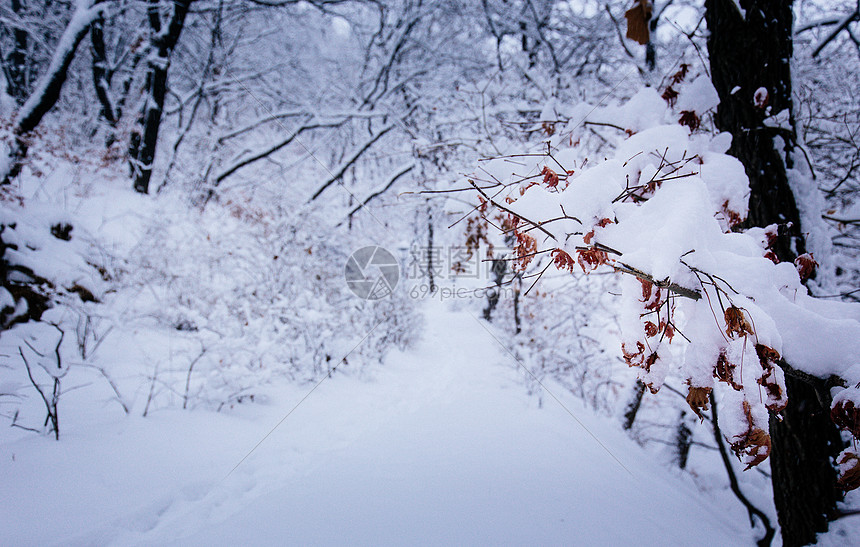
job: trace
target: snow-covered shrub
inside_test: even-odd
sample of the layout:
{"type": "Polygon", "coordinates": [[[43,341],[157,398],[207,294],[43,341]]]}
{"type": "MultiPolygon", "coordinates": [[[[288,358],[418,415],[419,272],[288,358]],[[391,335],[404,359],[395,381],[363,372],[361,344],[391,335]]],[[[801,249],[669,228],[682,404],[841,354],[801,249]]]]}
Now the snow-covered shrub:
{"type": "Polygon", "coordinates": [[[380,301],[363,301],[350,292],[344,278],[344,264],[352,251],[373,241],[373,233],[347,231],[335,238],[323,228],[329,219],[291,205],[292,196],[266,193],[261,184],[253,198],[229,188],[201,208],[179,190],[157,198],[133,193],[119,166],[103,165],[96,154],[86,154],[72,163],[63,155],[55,156],[48,141],[23,172],[16,187],[5,187],[0,209],[3,275],[0,344],[0,413],[21,427],[38,430],[45,411],[37,386],[50,398],[56,378],[60,395],[74,386],[92,386],[76,392],[75,398],[93,397],[106,408],[140,414],[171,407],[220,409],[259,398],[273,379],[298,382],[317,380],[334,369],[348,374],[383,360],[389,349],[406,347],[417,335],[418,317],[404,291],[380,301]]]}
{"type": "Polygon", "coordinates": [[[626,374],[618,374],[617,359],[605,349],[607,340],[618,329],[606,306],[611,305],[610,296],[599,290],[607,287],[599,282],[592,286],[586,286],[590,280],[574,275],[566,284],[559,279],[547,280],[521,300],[521,333],[509,339],[516,344],[525,364],[538,379],[551,378],[571,391],[594,408],[606,412],[612,412],[619,399],[619,388],[623,385],[626,374]]]}
{"type": "Polygon", "coordinates": [[[62,382],[72,366],[67,351],[77,337],[67,334],[75,331],[75,324],[69,322],[66,311],[81,312],[96,305],[107,286],[86,241],[79,238],[74,223],[67,214],[46,204],[27,204],[12,188],[4,188],[0,204],[0,322],[0,367],[4,371],[0,383],[0,413],[11,419],[12,424],[27,429],[36,429],[37,420],[30,424],[29,417],[18,418],[28,396],[47,413],[43,425],[59,437],[59,402],[62,392],[62,382]]]}
{"type": "Polygon", "coordinates": [[[202,211],[194,210],[177,218],[153,219],[123,267],[120,293],[133,296],[133,304],[124,312],[131,320],[170,334],[180,356],[176,364],[151,371],[155,397],[158,405],[206,406],[214,408],[256,398],[260,385],[274,376],[306,382],[334,369],[348,371],[381,360],[391,347],[404,348],[415,334],[417,322],[410,303],[402,292],[382,301],[362,301],[349,291],[344,279],[344,265],[353,248],[347,239],[334,240],[317,229],[323,221],[307,214],[299,215],[282,206],[261,203],[238,196],[211,203],[202,211]]]}

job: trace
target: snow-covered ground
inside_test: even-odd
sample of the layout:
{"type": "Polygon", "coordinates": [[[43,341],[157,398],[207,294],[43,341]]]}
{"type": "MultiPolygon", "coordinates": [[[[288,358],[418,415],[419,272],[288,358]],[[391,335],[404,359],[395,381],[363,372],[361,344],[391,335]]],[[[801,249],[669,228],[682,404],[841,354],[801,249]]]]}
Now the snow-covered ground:
{"type": "Polygon", "coordinates": [[[147,418],[131,417],[106,422],[103,412],[68,419],[61,442],[30,434],[0,447],[0,525],[3,545],[160,545],[423,544],[732,545],[753,543],[746,515],[725,491],[706,497],[686,478],[663,467],[621,432],[616,422],[593,414],[578,400],[549,385],[559,401],[547,396],[542,409],[523,389],[520,369],[483,323],[466,311],[453,312],[440,303],[427,304],[424,338],[413,351],[391,354],[384,365],[361,375],[328,377],[288,416],[314,385],[273,387],[268,405],[244,405],[231,413],[160,411],[147,418]]]}

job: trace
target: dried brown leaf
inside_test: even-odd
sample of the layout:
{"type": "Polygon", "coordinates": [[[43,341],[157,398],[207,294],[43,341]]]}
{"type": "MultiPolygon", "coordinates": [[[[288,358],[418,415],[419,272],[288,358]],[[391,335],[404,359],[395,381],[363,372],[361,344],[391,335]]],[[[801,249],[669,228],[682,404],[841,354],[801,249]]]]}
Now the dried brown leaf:
{"type": "Polygon", "coordinates": [[[704,416],[701,411],[709,409],[709,397],[712,389],[708,387],[696,387],[690,386],[687,394],[686,401],[694,413],[702,420],[704,420],[704,416]]]}
{"type": "Polygon", "coordinates": [[[633,7],[625,12],[625,17],[627,20],[627,28],[626,37],[642,45],[646,45],[650,40],[650,33],[649,24],[653,10],[650,0],[638,0],[637,4],[633,7]]]}
{"type": "Polygon", "coordinates": [[[735,336],[742,337],[748,334],[754,334],[753,329],[740,308],[733,306],[729,306],[724,313],[724,317],[726,324],[726,334],[733,339],[735,336]]]}

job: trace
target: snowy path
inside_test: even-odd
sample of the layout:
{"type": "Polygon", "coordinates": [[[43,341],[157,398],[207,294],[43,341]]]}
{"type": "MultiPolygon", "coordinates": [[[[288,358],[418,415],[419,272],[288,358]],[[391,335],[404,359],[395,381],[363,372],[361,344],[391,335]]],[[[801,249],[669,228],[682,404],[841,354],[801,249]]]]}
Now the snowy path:
{"type": "MultiPolygon", "coordinates": [[[[340,376],[327,380],[224,481],[223,477],[309,389],[298,390],[279,408],[267,407],[252,420],[247,417],[212,418],[198,413],[179,413],[158,419],[142,420],[116,433],[118,445],[94,465],[86,440],[70,435],[63,457],[82,467],[83,477],[43,477],[25,486],[19,476],[11,481],[15,496],[29,496],[23,507],[0,495],[0,527],[13,531],[8,544],[38,544],[58,540],[61,544],[222,545],[342,544],[569,544],[708,545],[734,545],[750,542],[744,518],[729,520],[726,509],[713,506],[689,485],[653,463],[611,423],[588,412],[574,398],[559,395],[563,402],[623,464],[618,463],[565,409],[548,397],[542,410],[523,388],[512,359],[471,314],[446,312],[440,306],[428,308],[426,335],[415,351],[394,355],[366,382],[340,376]],[[16,514],[32,504],[49,514],[55,502],[59,517],[39,531],[15,528],[16,514]],[[68,492],[48,503],[43,488],[68,492]],[[192,422],[163,432],[165,425],[185,420],[192,422]]],[[[0,480],[9,485],[10,467],[39,476],[40,457],[47,461],[54,446],[50,446],[47,456],[23,445],[2,448],[3,459],[16,450],[26,458],[1,471],[0,480]]]]}

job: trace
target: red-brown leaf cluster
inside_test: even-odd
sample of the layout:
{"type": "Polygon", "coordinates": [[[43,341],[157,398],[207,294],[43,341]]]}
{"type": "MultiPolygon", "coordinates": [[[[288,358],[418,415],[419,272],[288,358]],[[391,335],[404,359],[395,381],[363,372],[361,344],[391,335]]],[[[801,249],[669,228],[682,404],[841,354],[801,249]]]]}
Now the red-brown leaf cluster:
{"type": "Polygon", "coordinates": [[[679,66],[679,70],[672,76],[672,85],[675,85],[679,83],[684,80],[689,72],[690,66],[689,64],[683,63],[679,66]]]}
{"type": "Polygon", "coordinates": [[[734,379],[735,370],[737,365],[729,361],[725,351],[721,351],[718,357],[714,370],[714,376],[721,381],[729,385],[737,391],[741,391],[744,387],[734,379]]]}
{"type": "Polygon", "coordinates": [[[753,329],[741,309],[734,306],[729,306],[724,313],[724,317],[726,324],[726,334],[731,338],[746,336],[748,334],[754,334],[753,329]]]}
{"type": "Polygon", "coordinates": [[[567,270],[573,273],[576,262],[568,253],[561,249],[556,249],[551,252],[556,268],[560,270],[567,270]]]}
{"type": "Polygon", "coordinates": [[[750,406],[747,401],[743,401],[743,410],[747,420],[747,429],[744,433],[735,436],[730,439],[730,446],[733,451],[739,457],[746,456],[747,470],[757,465],[767,459],[771,450],[771,441],[769,435],[764,431],[754,425],[750,406]]]}
{"type": "Polygon", "coordinates": [[[519,224],[520,218],[515,215],[511,214],[507,214],[506,216],[502,217],[501,222],[501,226],[504,232],[508,232],[516,230],[516,229],[519,224]]]}
{"type": "Polygon", "coordinates": [[[543,182],[547,187],[552,188],[557,188],[559,181],[559,177],[557,173],[545,165],[541,173],[543,177],[543,182]]]}
{"type": "Polygon", "coordinates": [[[644,357],[645,345],[640,341],[636,341],[636,352],[628,351],[626,344],[622,342],[622,354],[625,361],[630,367],[638,367],[642,365],[644,361],[644,357]]]}
{"type": "Polygon", "coordinates": [[[648,372],[650,372],[651,368],[656,362],[658,358],[658,354],[655,352],[653,352],[645,359],[643,368],[648,372]]]}
{"type": "Polygon", "coordinates": [[[779,236],[779,224],[772,224],[764,228],[764,231],[766,239],[766,248],[772,249],[774,245],[777,241],[779,236]]]}
{"type": "Polygon", "coordinates": [[[729,228],[732,229],[740,225],[744,220],[738,212],[734,211],[729,208],[729,202],[730,201],[726,200],[721,207],[721,211],[725,218],[729,228]]]}
{"type": "Polygon", "coordinates": [[[831,407],[831,419],[836,425],[851,432],[855,438],[860,438],[860,408],[856,407],[853,401],[849,400],[840,400],[831,407]]]}
{"type": "Polygon", "coordinates": [[[606,264],[608,260],[608,256],[606,252],[596,248],[578,249],[577,252],[577,261],[584,273],[587,273],[594,270],[601,265],[606,264]]]}
{"type": "Polygon", "coordinates": [[[769,100],[769,95],[768,91],[764,88],[760,88],[755,91],[753,99],[754,104],[756,108],[764,110],[768,106],[769,100]]]}
{"type": "Polygon", "coordinates": [[[846,450],[840,456],[837,463],[839,465],[840,471],[837,483],[840,488],[846,491],[850,491],[860,487],[860,456],[855,452],[851,450],[846,450]]]}
{"type": "MultiPolygon", "coordinates": [[[[629,351],[626,344],[622,342],[622,354],[626,363],[631,367],[643,368],[646,372],[650,372],[651,368],[657,363],[659,356],[656,351],[650,352],[646,357],[646,345],[641,341],[636,341],[636,352],[629,351]]],[[[650,383],[646,383],[646,385],[652,393],[657,393],[659,388],[650,383]]]]}
{"type": "Polygon", "coordinates": [[[809,279],[814,275],[816,269],[819,265],[815,260],[811,253],[807,253],[797,257],[794,261],[795,266],[802,282],[804,282],[809,279]]]}
{"type": "MultiPolygon", "coordinates": [[[[675,333],[675,329],[671,323],[666,323],[664,327],[664,332],[667,339],[671,342],[673,338],[675,333]]],[[[663,324],[662,322],[661,325],[663,324]]]]}
{"type": "Polygon", "coordinates": [[[488,238],[488,224],[486,219],[482,217],[472,217],[467,220],[465,232],[466,236],[465,244],[467,252],[467,260],[473,256],[474,252],[478,250],[481,242],[490,247],[490,242],[488,238]]]}
{"type": "Polygon", "coordinates": [[[764,257],[772,261],[773,263],[777,264],[781,262],[774,251],[774,247],[778,240],[779,236],[779,229],[780,225],[776,224],[772,224],[764,228],[764,233],[766,238],[766,242],[765,246],[766,250],[764,257]]]}
{"type": "Polygon", "coordinates": [[[689,65],[681,63],[678,71],[672,76],[670,85],[663,92],[662,97],[670,107],[674,107],[679,94],[673,87],[685,79],[689,70],[689,65]]]}
{"type": "Polygon", "coordinates": [[[768,395],[768,399],[765,405],[768,410],[772,412],[781,412],[787,405],[787,396],[783,387],[779,382],[776,373],[776,368],[781,356],[777,351],[770,347],[762,344],[756,344],[755,349],[763,370],[762,376],[758,379],[758,383],[765,388],[768,395]]]}
{"type": "Polygon", "coordinates": [[[700,117],[693,111],[682,111],[679,120],[679,124],[686,126],[692,131],[696,131],[700,127],[701,123],[700,117]]]}
{"type": "Polygon", "coordinates": [[[594,228],[584,235],[583,239],[584,243],[588,245],[591,244],[591,240],[595,237],[595,231],[598,226],[602,228],[613,222],[612,219],[604,218],[597,223],[594,228]]]}
{"type": "Polygon", "coordinates": [[[517,243],[514,249],[517,257],[514,264],[520,271],[524,271],[532,260],[537,250],[537,244],[535,238],[526,233],[516,232],[517,243]]]}
{"type": "Polygon", "coordinates": [[[670,107],[674,107],[679,94],[672,86],[668,86],[665,90],[662,95],[662,97],[667,103],[670,107]]]}
{"type": "Polygon", "coordinates": [[[642,299],[641,301],[644,305],[644,309],[652,311],[658,310],[663,304],[661,288],[657,287],[656,293],[652,289],[656,286],[650,281],[639,279],[642,289],[642,299]]]}
{"type": "Polygon", "coordinates": [[[645,333],[646,337],[650,338],[655,336],[660,333],[660,327],[651,321],[647,321],[644,323],[645,333]]]}

